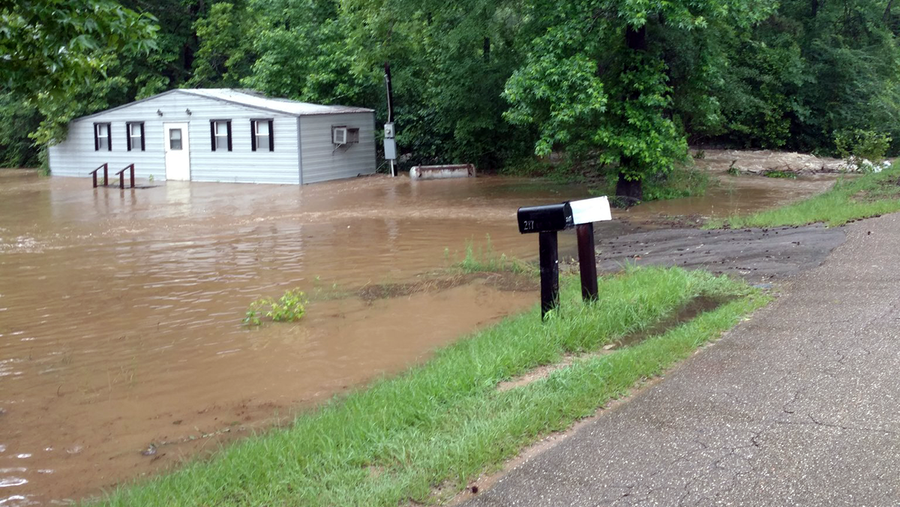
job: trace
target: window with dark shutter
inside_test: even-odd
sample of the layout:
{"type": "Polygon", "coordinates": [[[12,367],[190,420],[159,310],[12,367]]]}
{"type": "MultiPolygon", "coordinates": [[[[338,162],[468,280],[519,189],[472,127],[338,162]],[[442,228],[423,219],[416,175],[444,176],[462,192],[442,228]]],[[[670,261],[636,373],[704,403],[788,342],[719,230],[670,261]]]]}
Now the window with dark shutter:
{"type": "Polygon", "coordinates": [[[212,151],[216,151],[223,150],[232,151],[232,139],[231,120],[211,120],[211,147],[212,151]]]}
{"type": "Polygon", "coordinates": [[[274,140],[273,125],[274,121],[271,119],[255,119],[251,121],[251,147],[252,151],[274,151],[274,140]]]}
{"type": "Polygon", "coordinates": [[[128,122],[126,125],[126,144],[128,151],[145,151],[144,128],[143,122],[128,122]]]}
{"type": "Polygon", "coordinates": [[[110,123],[94,123],[94,137],[95,151],[111,151],[110,123]]]}

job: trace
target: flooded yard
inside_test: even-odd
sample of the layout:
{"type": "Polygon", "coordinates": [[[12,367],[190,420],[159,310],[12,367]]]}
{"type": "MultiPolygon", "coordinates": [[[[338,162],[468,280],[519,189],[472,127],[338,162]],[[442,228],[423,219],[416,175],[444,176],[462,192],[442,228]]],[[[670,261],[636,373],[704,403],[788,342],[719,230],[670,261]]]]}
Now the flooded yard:
{"type": "MultiPolygon", "coordinates": [[[[287,419],[294,413],[340,392],[425,359],[432,350],[478,328],[532,306],[538,299],[533,288],[477,277],[424,290],[402,290],[376,297],[366,288],[381,284],[421,284],[423,274],[444,268],[462,256],[468,241],[484,248],[488,234],[494,251],[528,260],[537,256],[537,238],[519,235],[514,217],[517,206],[589,197],[587,188],[500,177],[421,182],[375,177],[301,187],[172,182],[145,189],[91,188],[88,179],[46,178],[0,170],[0,506],[53,504],[96,494],[123,481],[146,475],[216,448],[222,443],[287,419]],[[249,329],[240,324],[248,305],[259,296],[276,296],[298,286],[312,298],[302,322],[249,329]]],[[[672,215],[718,216],[777,205],[826,189],[834,177],[812,177],[793,180],[724,177],[705,197],[647,204],[613,213],[617,219],[598,228],[598,238],[642,224],[650,226],[672,215]]],[[[565,232],[560,241],[563,252],[574,250],[574,235],[565,232]]]]}

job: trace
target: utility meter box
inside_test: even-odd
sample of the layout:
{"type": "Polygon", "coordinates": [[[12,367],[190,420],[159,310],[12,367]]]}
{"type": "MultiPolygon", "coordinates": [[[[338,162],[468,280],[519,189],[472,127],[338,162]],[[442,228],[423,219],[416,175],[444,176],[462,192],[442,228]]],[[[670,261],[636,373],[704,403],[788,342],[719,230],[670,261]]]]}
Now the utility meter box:
{"type": "Polygon", "coordinates": [[[384,135],[385,139],[393,139],[395,138],[395,134],[394,123],[393,122],[384,124],[384,135]]]}
{"type": "Polygon", "coordinates": [[[386,160],[394,160],[397,158],[396,151],[396,143],[395,139],[391,138],[384,138],[384,155],[386,160]]]}
{"type": "Polygon", "coordinates": [[[558,204],[526,207],[519,208],[517,214],[519,228],[520,234],[558,231],[573,227],[574,223],[573,213],[571,205],[567,202],[558,204]]]}

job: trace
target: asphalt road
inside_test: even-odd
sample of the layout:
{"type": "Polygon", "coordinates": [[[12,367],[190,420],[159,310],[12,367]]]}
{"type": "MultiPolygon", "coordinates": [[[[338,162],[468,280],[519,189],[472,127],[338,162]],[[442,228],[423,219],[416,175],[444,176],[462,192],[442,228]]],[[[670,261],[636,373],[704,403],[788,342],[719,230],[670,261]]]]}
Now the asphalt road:
{"type": "Polygon", "coordinates": [[[900,262],[900,214],[859,222],[843,228],[848,238],[818,267],[801,273],[778,286],[782,296],[717,342],[672,371],[662,381],[601,416],[555,446],[520,465],[487,490],[481,490],[467,506],[731,505],[892,506],[900,504],[900,262]]]}

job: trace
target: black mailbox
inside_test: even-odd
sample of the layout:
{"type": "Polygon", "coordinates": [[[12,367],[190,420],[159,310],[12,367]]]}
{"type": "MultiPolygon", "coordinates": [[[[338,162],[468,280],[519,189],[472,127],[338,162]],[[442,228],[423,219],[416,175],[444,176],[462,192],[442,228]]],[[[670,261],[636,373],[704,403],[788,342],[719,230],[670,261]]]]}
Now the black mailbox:
{"type": "Polygon", "coordinates": [[[525,207],[519,208],[517,214],[520,234],[556,231],[563,230],[574,226],[574,221],[572,209],[569,203],[565,203],[537,206],[525,207]]]}

